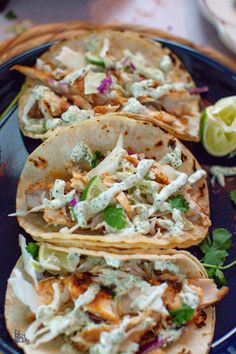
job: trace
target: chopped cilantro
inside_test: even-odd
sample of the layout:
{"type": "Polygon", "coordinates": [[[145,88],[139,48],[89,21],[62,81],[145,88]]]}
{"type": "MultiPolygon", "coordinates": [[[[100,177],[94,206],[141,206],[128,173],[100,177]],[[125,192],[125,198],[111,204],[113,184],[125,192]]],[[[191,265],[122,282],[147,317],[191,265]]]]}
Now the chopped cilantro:
{"type": "Polygon", "coordinates": [[[33,242],[29,242],[26,247],[26,249],[31,255],[34,259],[37,259],[38,256],[39,246],[38,244],[33,242]]]}
{"type": "Polygon", "coordinates": [[[103,212],[105,222],[110,226],[117,229],[123,229],[126,223],[125,217],[122,208],[111,207],[107,207],[103,212]]]}
{"type": "Polygon", "coordinates": [[[4,16],[7,20],[13,20],[17,18],[17,16],[14,12],[13,10],[10,10],[6,12],[4,16]]]}
{"type": "Polygon", "coordinates": [[[93,158],[91,162],[91,167],[94,168],[98,165],[103,157],[103,154],[102,154],[98,151],[97,150],[94,154],[93,158]]]}
{"type": "Polygon", "coordinates": [[[116,296],[116,294],[115,290],[113,290],[112,289],[111,296],[113,300],[116,296]]]}
{"type": "Polygon", "coordinates": [[[190,321],[192,318],[194,313],[194,309],[186,304],[183,304],[181,308],[174,310],[169,311],[171,317],[174,324],[178,327],[179,327],[185,323],[190,321]]]}
{"type": "Polygon", "coordinates": [[[226,280],[224,276],[223,270],[227,269],[235,265],[236,261],[224,266],[226,260],[228,255],[228,250],[231,246],[232,240],[231,241],[232,236],[230,232],[223,228],[218,228],[213,231],[212,242],[209,237],[209,236],[201,243],[200,247],[204,255],[202,262],[207,271],[209,277],[214,279],[219,287],[226,284],[226,280]]]}
{"type": "Polygon", "coordinates": [[[236,188],[234,191],[233,189],[230,193],[230,197],[234,204],[236,205],[236,188]]]}
{"type": "Polygon", "coordinates": [[[179,210],[184,213],[186,213],[189,209],[189,204],[184,197],[180,194],[177,195],[177,196],[170,199],[169,201],[172,208],[172,209],[175,208],[179,210]]]}

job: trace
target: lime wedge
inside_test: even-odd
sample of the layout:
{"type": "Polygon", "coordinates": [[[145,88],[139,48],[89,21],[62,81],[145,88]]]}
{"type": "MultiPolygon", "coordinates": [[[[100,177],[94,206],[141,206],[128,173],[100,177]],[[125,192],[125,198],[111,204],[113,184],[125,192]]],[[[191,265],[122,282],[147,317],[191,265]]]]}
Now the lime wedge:
{"type": "Polygon", "coordinates": [[[76,268],[79,263],[79,255],[75,254],[69,254],[65,252],[57,251],[51,248],[44,244],[41,244],[38,257],[39,257],[39,264],[45,269],[51,272],[66,271],[71,272],[75,271],[76,268]]]}
{"type": "Polygon", "coordinates": [[[90,64],[99,65],[97,66],[102,66],[104,67],[105,65],[103,60],[97,55],[90,52],[87,52],[85,55],[85,57],[90,64]]]}
{"type": "Polygon", "coordinates": [[[218,101],[215,105],[207,107],[203,113],[201,118],[200,127],[200,134],[201,140],[205,148],[211,155],[216,156],[225,156],[227,155],[236,149],[236,95],[231,97],[225,98],[218,101]]]}
{"type": "Polygon", "coordinates": [[[236,96],[229,96],[231,97],[224,98],[220,100],[213,106],[212,107],[211,111],[211,115],[215,118],[221,119],[226,125],[231,126],[233,126],[232,125],[236,119],[236,96]]]}
{"type": "Polygon", "coordinates": [[[95,176],[93,177],[92,177],[83,191],[80,200],[82,201],[86,200],[90,200],[96,197],[107,189],[107,188],[103,183],[100,177],[99,176],[95,176]]]}

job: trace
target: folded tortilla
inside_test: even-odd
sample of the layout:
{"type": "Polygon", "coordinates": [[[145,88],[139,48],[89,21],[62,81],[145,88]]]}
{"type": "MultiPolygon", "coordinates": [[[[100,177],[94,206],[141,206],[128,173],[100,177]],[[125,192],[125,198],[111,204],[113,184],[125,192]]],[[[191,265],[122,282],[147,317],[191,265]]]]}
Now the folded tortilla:
{"type": "Polygon", "coordinates": [[[195,85],[190,75],[177,56],[166,47],[159,43],[134,33],[113,31],[101,31],[96,32],[90,31],[85,31],[76,38],[60,42],[54,45],[39,58],[34,68],[18,65],[12,68],[21,72],[28,78],[27,87],[19,102],[19,123],[23,134],[32,138],[46,139],[55,131],[73,123],[71,118],[62,119],[63,113],[67,112],[71,104],[83,110],[76,119],[77,123],[91,116],[91,108],[96,115],[115,111],[124,111],[137,114],[139,119],[150,120],[150,119],[167,131],[184,140],[195,141],[199,140],[200,97],[194,89],[195,85]],[[95,77],[89,79],[95,87],[95,91],[85,88],[86,79],[78,74],[78,70],[91,64],[90,72],[95,73],[95,77]],[[38,93],[32,93],[37,85],[47,86],[52,91],[48,97],[44,96],[42,108],[37,100],[38,93]],[[96,85],[96,75],[105,75],[105,81],[101,81],[102,89],[96,92],[96,86],[99,87],[99,81],[96,85]],[[106,93],[112,77],[114,82],[110,93],[106,93]],[[52,101],[56,102],[57,107],[50,106],[52,101]],[[31,110],[30,120],[26,117],[31,110]],[[135,86],[130,87],[131,80],[135,86]],[[114,86],[120,84],[118,89],[114,86]],[[33,96],[36,101],[32,101],[33,96]],[[85,112],[90,112],[86,116],[85,112]]]}
{"type": "MultiPolygon", "coordinates": [[[[79,253],[80,257],[76,272],[57,271],[52,275],[44,273],[36,286],[26,270],[24,257],[19,259],[9,279],[5,304],[5,315],[7,327],[10,335],[14,338],[16,328],[26,335],[29,343],[17,343],[27,353],[53,353],[70,352],[99,353],[102,347],[101,353],[110,353],[111,347],[113,353],[122,352],[122,346],[132,343],[134,349],[130,349],[130,353],[150,353],[155,349],[170,354],[188,352],[193,354],[208,353],[214,333],[215,315],[213,304],[221,298],[224,291],[217,289],[212,279],[207,279],[207,275],[204,269],[197,259],[187,252],[170,250],[165,252],[152,250],[143,254],[142,252],[129,256],[77,249],[64,249],[60,247],[54,247],[45,244],[54,254],[54,258],[63,254],[74,255],[79,253]],[[174,310],[167,292],[165,296],[166,287],[170,287],[170,291],[176,288],[175,293],[179,293],[182,304],[176,305],[188,307],[191,296],[198,296],[198,304],[188,320],[182,325],[171,322],[169,311],[174,310]],[[68,326],[67,335],[63,324],[65,320],[63,316],[68,317],[73,308],[71,302],[82,304],[78,315],[82,318],[88,315],[89,326],[83,329],[78,325],[72,332],[68,326]],[[83,305],[85,298],[82,294],[87,290],[91,274],[94,278],[92,286],[107,284],[105,288],[100,288],[97,298],[91,297],[92,305],[83,305]],[[117,341],[111,342],[117,327],[122,328],[118,333],[132,331],[133,335],[127,334],[128,343],[120,333],[117,341]],[[53,287],[54,280],[59,284],[61,295],[64,291],[64,304],[57,300],[56,291],[53,287]],[[59,334],[55,335],[58,328],[55,321],[51,331],[48,329],[51,319],[59,314],[60,319],[59,334]],[[123,279],[128,276],[130,283],[123,289],[119,284],[118,279],[122,275],[123,279]],[[101,283],[98,279],[105,270],[106,274],[112,273],[110,284],[104,279],[101,283]],[[67,284],[69,293],[73,298],[73,302],[65,298],[65,284],[67,284]],[[21,288],[24,292],[24,298],[16,284],[16,279],[20,279],[21,288]],[[145,292],[145,287],[149,287],[146,302],[141,302],[145,292]],[[46,314],[51,305],[55,311],[45,319],[46,314]],[[101,334],[95,338],[91,328],[101,334]],[[30,297],[27,292],[29,286],[34,297],[30,297]],[[157,294],[150,301],[149,296],[153,293],[157,294]],[[151,276],[150,269],[156,269],[151,276]],[[123,322],[129,321],[128,328],[123,322]],[[87,271],[86,279],[82,274],[87,271]],[[140,288],[139,281],[144,282],[140,288]],[[137,292],[133,299],[133,291],[137,292]],[[139,308],[138,314],[134,306],[139,308]],[[101,340],[102,327],[104,332],[101,340]],[[44,306],[44,311],[38,309],[44,306]],[[35,320],[35,315],[38,319],[38,324],[35,320]],[[136,326],[131,322],[137,321],[136,326]],[[147,321],[152,321],[150,326],[147,321]],[[135,298],[140,300],[135,302],[135,298]],[[59,310],[57,307],[60,302],[59,310]]],[[[86,296],[91,296],[87,291],[86,296]]]]}
{"type": "Polygon", "coordinates": [[[51,185],[58,179],[68,180],[71,176],[68,171],[68,163],[75,145],[79,143],[87,144],[93,152],[98,152],[105,154],[114,148],[121,133],[123,134],[123,140],[124,149],[143,154],[148,159],[159,161],[162,157],[171,152],[174,146],[181,148],[182,165],[174,170],[178,175],[183,173],[189,176],[200,170],[200,165],[188,149],[177,140],[153,124],[129,118],[114,113],[93,120],[89,120],[77,125],[62,130],[41,144],[28,158],[19,180],[16,202],[16,209],[19,223],[34,239],[46,241],[59,245],[93,249],[110,249],[127,250],[132,253],[134,248],[170,248],[174,247],[183,248],[198,244],[205,238],[210,224],[209,215],[209,206],[208,189],[205,175],[187,188],[193,204],[193,211],[194,215],[190,217],[191,221],[191,226],[188,230],[184,230],[182,234],[171,234],[166,230],[161,232],[157,237],[141,232],[132,232],[128,235],[119,229],[119,233],[111,232],[92,231],[88,228],[84,229],[80,228],[73,232],[60,232],[63,226],[59,221],[57,226],[44,220],[42,210],[37,212],[28,212],[27,192],[31,187],[38,186],[41,182],[51,185]]]}

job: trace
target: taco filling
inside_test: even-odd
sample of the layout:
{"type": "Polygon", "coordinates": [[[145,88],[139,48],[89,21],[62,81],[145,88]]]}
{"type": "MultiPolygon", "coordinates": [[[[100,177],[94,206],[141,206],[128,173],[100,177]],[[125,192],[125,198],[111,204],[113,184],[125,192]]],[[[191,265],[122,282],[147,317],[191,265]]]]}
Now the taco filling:
{"type": "Polygon", "coordinates": [[[41,213],[44,220],[48,225],[53,225],[62,233],[71,233],[89,230],[100,235],[112,234],[130,236],[137,233],[155,238],[162,238],[182,235],[187,231],[193,231],[197,225],[210,226],[210,221],[204,210],[200,207],[191,194],[192,186],[201,179],[205,179],[206,173],[203,169],[198,169],[190,175],[178,170],[182,163],[182,153],[180,144],[175,143],[161,159],[157,160],[146,158],[144,154],[124,149],[123,144],[123,137],[121,133],[117,143],[112,151],[103,154],[98,151],[94,151],[82,140],[73,147],[66,169],[69,177],[65,179],[56,179],[50,182],[43,180],[33,184],[28,184],[25,191],[27,212],[18,211],[16,215],[25,216],[30,213],[41,213]]]}
{"type": "Polygon", "coordinates": [[[77,352],[96,354],[114,353],[147,353],[159,348],[163,350],[159,351],[163,354],[170,344],[177,342],[190,325],[197,330],[207,325],[207,317],[206,308],[217,302],[227,293],[228,289],[224,287],[218,290],[212,279],[202,278],[188,278],[175,259],[171,260],[171,256],[155,256],[153,260],[139,259],[122,260],[108,254],[104,257],[100,257],[66,253],[46,244],[26,244],[24,237],[20,236],[23,264],[22,269],[16,268],[9,279],[9,283],[13,290],[14,296],[30,310],[27,317],[31,319],[25,334],[34,348],[62,336],[64,343],[61,348],[61,353],[73,349],[77,352]]]}
{"type": "Polygon", "coordinates": [[[87,34],[76,40],[69,41],[55,46],[55,54],[53,48],[47,53],[38,59],[34,68],[16,65],[12,68],[25,74],[29,80],[27,92],[22,99],[22,108],[20,113],[24,131],[33,134],[45,134],[51,129],[87,119],[92,118],[94,114],[103,114],[116,111],[122,111],[135,114],[148,115],[170,126],[188,139],[198,139],[199,109],[198,105],[199,97],[191,92],[195,85],[188,74],[184,74],[181,66],[176,57],[166,49],[160,48],[157,43],[151,43],[143,38],[142,39],[133,35],[132,44],[128,34],[116,33],[116,36],[120,36],[120,45],[116,43],[115,34],[106,35],[101,33],[96,35],[87,34]],[[148,47],[152,54],[145,52],[148,47]],[[53,54],[53,61],[49,56],[53,54]]]}

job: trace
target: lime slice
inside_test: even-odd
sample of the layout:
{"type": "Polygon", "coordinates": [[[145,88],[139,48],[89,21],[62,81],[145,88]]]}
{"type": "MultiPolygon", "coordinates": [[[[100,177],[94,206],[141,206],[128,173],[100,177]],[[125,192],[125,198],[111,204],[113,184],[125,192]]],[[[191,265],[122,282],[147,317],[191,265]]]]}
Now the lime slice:
{"type": "Polygon", "coordinates": [[[85,54],[85,57],[89,63],[100,66],[104,66],[103,67],[105,66],[104,62],[99,56],[94,54],[90,52],[89,52],[85,54]]]}
{"type": "Polygon", "coordinates": [[[205,148],[211,155],[216,156],[225,156],[227,155],[236,149],[236,96],[226,98],[222,99],[215,104],[214,106],[210,106],[206,108],[202,115],[200,125],[200,134],[201,140],[205,148]]]}
{"type": "Polygon", "coordinates": [[[100,177],[99,176],[95,176],[90,179],[90,180],[82,193],[80,200],[82,201],[85,200],[90,200],[96,197],[107,189],[107,188],[103,183],[100,177]]]}
{"type": "Polygon", "coordinates": [[[215,118],[221,119],[227,126],[232,126],[234,122],[236,119],[236,96],[232,96],[230,97],[224,98],[220,100],[214,105],[210,111],[211,115],[215,118]]]}
{"type": "Polygon", "coordinates": [[[69,253],[54,250],[44,244],[40,246],[38,258],[39,256],[39,264],[45,269],[51,272],[66,271],[73,272],[76,268],[79,263],[79,255],[75,254],[67,254],[69,253]]]}
{"type": "Polygon", "coordinates": [[[39,272],[43,272],[44,270],[44,268],[39,264],[40,263],[34,260],[32,260],[32,265],[35,270],[35,271],[39,272]]]}

